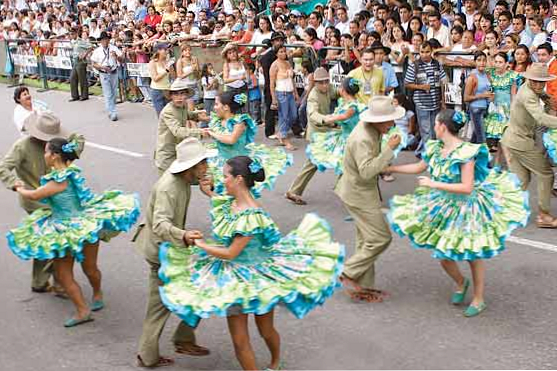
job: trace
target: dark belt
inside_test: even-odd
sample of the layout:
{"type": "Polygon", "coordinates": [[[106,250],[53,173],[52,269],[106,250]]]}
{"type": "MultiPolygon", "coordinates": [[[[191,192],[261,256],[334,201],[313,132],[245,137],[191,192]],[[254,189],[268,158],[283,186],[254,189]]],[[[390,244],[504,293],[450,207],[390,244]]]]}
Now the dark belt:
{"type": "Polygon", "coordinates": [[[115,69],[109,72],[107,72],[99,71],[100,74],[113,74],[117,72],[117,70],[115,69]]]}

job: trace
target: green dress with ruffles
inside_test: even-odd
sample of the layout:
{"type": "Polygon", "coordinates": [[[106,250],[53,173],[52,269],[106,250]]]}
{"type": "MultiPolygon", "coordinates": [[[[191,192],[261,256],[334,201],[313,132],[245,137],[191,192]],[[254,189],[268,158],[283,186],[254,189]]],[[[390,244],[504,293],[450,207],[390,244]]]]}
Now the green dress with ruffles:
{"type": "Polygon", "coordinates": [[[167,242],[161,244],[160,253],[161,266],[159,275],[164,284],[160,289],[160,295],[165,306],[192,327],[196,327],[200,319],[215,316],[225,316],[238,313],[250,313],[261,315],[269,312],[281,303],[297,317],[301,318],[332,295],[339,285],[338,278],[342,270],[344,255],[344,246],[333,241],[328,223],[314,214],[307,214],[297,229],[283,237],[269,214],[260,208],[250,208],[237,213],[232,212],[233,197],[217,196],[212,199],[213,209],[211,213],[213,233],[216,243],[225,248],[229,247],[237,236],[253,237],[238,256],[230,260],[222,259],[208,254],[203,250],[194,246],[186,248],[173,245],[167,242]]]}

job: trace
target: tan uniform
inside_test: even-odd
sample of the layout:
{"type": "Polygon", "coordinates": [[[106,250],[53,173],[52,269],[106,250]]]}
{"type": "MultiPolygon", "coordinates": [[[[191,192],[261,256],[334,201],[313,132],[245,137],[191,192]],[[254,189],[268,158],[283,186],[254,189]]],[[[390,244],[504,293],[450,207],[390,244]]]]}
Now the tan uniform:
{"type": "Polygon", "coordinates": [[[382,252],[388,247],[392,239],[389,226],[381,210],[381,203],[378,185],[378,179],[379,175],[395,156],[390,148],[381,151],[381,135],[372,125],[360,122],[350,135],[347,141],[343,165],[344,171],[335,188],[335,193],[339,196],[354,219],[356,227],[356,251],[345,263],[344,274],[357,282],[364,288],[374,288],[375,282],[375,274],[374,263],[382,252]]]}
{"type": "Polygon", "coordinates": [[[537,181],[539,202],[539,207],[542,212],[549,213],[551,193],[554,176],[550,162],[546,156],[543,149],[536,145],[535,134],[540,125],[550,128],[557,128],[557,117],[545,113],[540,101],[540,97],[530,88],[527,81],[519,89],[512,104],[509,124],[502,137],[501,144],[508,150],[509,158],[509,169],[518,176],[522,183],[523,189],[527,189],[531,179],[531,173],[538,177],[537,181]]]}
{"type": "MultiPolygon", "coordinates": [[[[47,168],[44,157],[46,143],[28,136],[24,136],[15,142],[10,150],[0,163],[0,180],[8,189],[13,190],[16,182],[20,181],[24,183],[27,189],[37,189],[40,185],[40,178],[45,175],[51,170],[47,168]]],[[[33,266],[32,287],[38,289],[46,287],[52,272],[52,265],[50,260],[33,260],[33,266]]],[[[18,194],[20,206],[29,214],[40,208],[47,208],[47,205],[36,201],[25,199],[18,194]]],[[[83,151],[84,143],[84,137],[73,134],[69,139],[78,141],[79,146],[77,153],[79,154],[83,151]]]]}
{"type": "MultiPolygon", "coordinates": [[[[155,185],[151,193],[144,219],[140,224],[134,238],[138,250],[145,258],[150,267],[149,282],[149,292],[146,316],[143,325],[143,330],[139,346],[139,354],[145,365],[150,366],[156,365],[160,357],[159,350],[159,339],[171,312],[162,303],[159,292],[162,282],[159,278],[158,271],[160,267],[159,254],[159,244],[164,241],[186,248],[183,239],[185,232],[186,217],[191,195],[191,185],[180,176],[165,172],[155,185]]],[[[193,329],[187,326],[184,322],[180,322],[174,334],[173,340],[174,344],[187,343],[195,343],[195,337],[193,329]]]]}
{"type": "MultiPolygon", "coordinates": [[[[324,124],[323,120],[330,112],[331,100],[335,98],[335,93],[332,86],[326,94],[321,93],[317,87],[314,87],[308,96],[307,103],[307,114],[308,124],[306,130],[306,139],[311,141],[311,135],[316,132],[325,132],[331,130],[332,124],[324,124]]],[[[308,159],[306,159],[301,171],[295,179],[288,192],[301,196],[303,193],[309,182],[317,170],[317,167],[308,159]]]]}
{"type": "Polygon", "coordinates": [[[160,177],[176,158],[176,145],[180,143],[184,138],[191,137],[201,138],[202,130],[196,127],[192,128],[187,126],[187,121],[190,120],[198,121],[198,115],[188,111],[187,107],[176,107],[171,101],[163,109],[160,114],[158,129],[158,136],[155,157],[155,164],[159,171],[160,177]]]}

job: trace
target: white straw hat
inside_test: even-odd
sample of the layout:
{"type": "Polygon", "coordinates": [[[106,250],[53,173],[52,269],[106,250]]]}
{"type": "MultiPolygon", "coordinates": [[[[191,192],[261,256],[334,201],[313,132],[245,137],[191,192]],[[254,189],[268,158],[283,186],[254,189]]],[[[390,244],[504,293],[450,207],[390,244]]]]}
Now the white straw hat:
{"type": "Polygon", "coordinates": [[[34,112],[26,118],[24,122],[24,129],[33,137],[43,141],[48,141],[56,137],[67,138],[70,134],[62,128],[60,118],[49,112],[34,112]]]}
{"type": "Polygon", "coordinates": [[[176,146],[177,158],[173,162],[169,168],[170,173],[175,174],[180,173],[191,168],[200,162],[208,158],[216,156],[219,153],[215,150],[208,150],[197,138],[186,138],[176,146]]]}
{"type": "Polygon", "coordinates": [[[402,118],[405,114],[405,108],[398,106],[394,106],[392,102],[392,98],[388,96],[374,96],[369,100],[368,105],[368,109],[363,112],[360,116],[360,120],[365,122],[374,123],[379,123],[396,120],[402,118]]]}
{"type": "Polygon", "coordinates": [[[533,63],[528,67],[527,71],[521,74],[524,78],[536,81],[549,81],[554,80],[557,76],[549,74],[548,68],[545,64],[541,63],[533,63]]]}

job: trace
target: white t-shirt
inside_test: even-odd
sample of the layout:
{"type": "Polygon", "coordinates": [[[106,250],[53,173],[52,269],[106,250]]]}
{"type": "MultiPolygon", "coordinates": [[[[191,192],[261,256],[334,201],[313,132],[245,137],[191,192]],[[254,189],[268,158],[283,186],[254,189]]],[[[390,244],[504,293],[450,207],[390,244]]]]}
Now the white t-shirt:
{"type": "Polygon", "coordinates": [[[428,40],[432,38],[433,38],[437,39],[442,46],[448,46],[452,45],[449,28],[444,25],[441,25],[440,29],[437,31],[430,27],[427,32],[427,38],[428,40]]]}
{"type": "Polygon", "coordinates": [[[205,99],[215,99],[217,94],[217,89],[212,89],[210,90],[206,88],[213,83],[216,77],[210,76],[208,77],[202,77],[201,80],[204,92],[203,97],[205,99]]]}
{"type": "MultiPolygon", "coordinates": [[[[473,44],[470,48],[464,49],[461,43],[459,43],[454,45],[451,51],[456,52],[472,52],[476,50],[478,48],[474,45],[473,44]]],[[[454,68],[453,71],[453,83],[460,84],[461,78],[462,72],[463,74],[463,69],[461,68],[454,68]]],[[[469,60],[474,60],[474,56],[472,55],[461,55],[457,57],[469,60]]],[[[447,59],[455,60],[457,58],[454,56],[447,56],[447,59]]]]}
{"type": "Polygon", "coordinates": [[[45,102],[38,100],[33,99],[32,104],[33,110],[29,111],[20,104],[16,104],[16,106],[14,109],[13,120],[16,127],[21,136],[28,134],[24,128],[24,123],[27,118],[34,112],[46,112],[50,111],[48,106],[45,102]]]}
{"type": "Polygon", "coordinates": [[[350,33],[349,32],[349,20],[345,21],[347,22],[338,22],[335,26],[335,28],[339,30],[342,36],[342,34],[350,33]]]}

